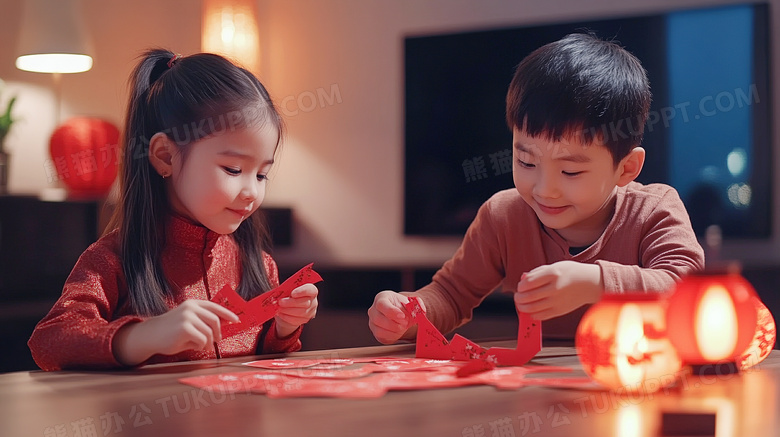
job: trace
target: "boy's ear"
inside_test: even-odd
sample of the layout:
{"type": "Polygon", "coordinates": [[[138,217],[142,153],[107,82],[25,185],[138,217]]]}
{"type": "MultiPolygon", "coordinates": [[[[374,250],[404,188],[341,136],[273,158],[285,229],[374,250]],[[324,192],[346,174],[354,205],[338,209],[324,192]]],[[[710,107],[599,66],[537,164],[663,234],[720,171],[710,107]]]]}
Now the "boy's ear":
{"type": "Polygon", "coordinates": [[[617,184],[619,187],[623,187],[636,179],[642,170],[645,159],[646,151],[641,147],[634,147],[629,153],[620,163],[618,167],[619,173],[619,178],[617,184]]]}
{"type": "Polygon", "coordinates": [[[150,162],[160,176],[166,178],[172,174],[172,163],[173,153],[176,146],[164,133],[158,131],[151,139],[149,145],[149,158],[150,162]]]}

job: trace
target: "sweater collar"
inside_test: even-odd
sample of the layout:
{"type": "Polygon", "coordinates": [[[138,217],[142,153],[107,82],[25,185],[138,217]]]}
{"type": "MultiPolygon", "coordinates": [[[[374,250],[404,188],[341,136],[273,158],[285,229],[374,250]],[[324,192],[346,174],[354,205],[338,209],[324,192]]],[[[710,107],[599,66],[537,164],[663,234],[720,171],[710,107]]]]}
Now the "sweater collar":
{"type": "MultiPolygon", "coordinates": [[[[615,204],[612,216],[598,239],[585,249],[572,256],[581,258],[593,252],[594,248],[598,251],[617,227],[622,225],[625,220],[620,212],[623,206],[627,188],[627,186],[617,187],[615,198],[615,204]]],[[[562,237],[553,229],[546,227],[539,219],[539,222],[543,230],[562,250],[568,254],[570,246],[566,240],[562,237]]]]}
{"type": "Polygon", "coordinates": [[[212,231],[207,228],[179,215],[170,215],[166,224],[166,234],[167,244],[194,250],[204,251],[212,249],[221,235],[212,231]]]}

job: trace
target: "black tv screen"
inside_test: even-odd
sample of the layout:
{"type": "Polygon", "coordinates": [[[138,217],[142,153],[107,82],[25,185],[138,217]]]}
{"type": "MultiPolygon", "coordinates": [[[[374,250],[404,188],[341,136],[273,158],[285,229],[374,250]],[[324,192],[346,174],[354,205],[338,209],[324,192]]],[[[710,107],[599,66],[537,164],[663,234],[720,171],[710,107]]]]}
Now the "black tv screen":
{"type": "Polygon", "coordinates": [[[710,8],[680,10],[658,14],[437,35],[411,36],[405,38],[405,234],[410,235],[463,235],[481,204],[497,191],[513,187],[511,133],[505,122],[505,95],[516,65],[530,52],[569,33],[589,31],[604,39],[614,40],[638,57],[647,71],[654,98],[642,145],[648,152],[639,183],[663,182],[676,188],[687,206],[696,233],[701,236],[709,225],[719,225],[724,238],[768,238],[771,231],[771,137],[770,132],[769,13],[767,4],[745,4],[710,8]]]}

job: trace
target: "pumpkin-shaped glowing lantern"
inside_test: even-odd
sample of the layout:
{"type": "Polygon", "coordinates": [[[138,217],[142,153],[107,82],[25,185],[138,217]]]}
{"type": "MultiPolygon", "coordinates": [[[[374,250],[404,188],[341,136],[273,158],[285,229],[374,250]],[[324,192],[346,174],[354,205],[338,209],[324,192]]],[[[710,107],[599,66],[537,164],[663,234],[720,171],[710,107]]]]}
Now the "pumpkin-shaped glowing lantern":
{"type": "Polygon", "coordinates": [[[605,386],[614,389],[622,388],[632,392],[652,392],[673,382],[682,366],[681,360],[667,336],[667,328],[665,314],[664,295],[643,293],[626,293],[624,294],[608,294],[588,309],[578,326],[575,338],[577,353],[585,371],[590,377],[605,386]]]}
{"type": "Polygon", "coordinates": [[[101,197],[106,195],[110,189],[117,175],[119,129],[114,124],[101,119],[85,117],[76,117],[68,120],[55,130],[50,139],[50,153],[59,178],[67,187],[72,196],[81,197],[101,197]]]}
{"type": "Polygon", "coordinates": [[[687,276],[677,283],[668,303],[667,318],[671,340],[685,364],[695,365],[718,363],[736,362],[749,346],[756,332],[757,312],[755,291],[748,281],[736,270],[732,270],[722,272],[706,272],[687,276]]]}
{"type": "Polygon", "coordinates": [[[738,361],[739,368],[743,370],[747,369],[763,361],[771,353],[776,341],[776,325],[773,317],[771,313],[761,300],[757,296],[753,299],[757,314],[757,322],[755,332],[752,340],[749,346],[742,354],[738,361]]]}

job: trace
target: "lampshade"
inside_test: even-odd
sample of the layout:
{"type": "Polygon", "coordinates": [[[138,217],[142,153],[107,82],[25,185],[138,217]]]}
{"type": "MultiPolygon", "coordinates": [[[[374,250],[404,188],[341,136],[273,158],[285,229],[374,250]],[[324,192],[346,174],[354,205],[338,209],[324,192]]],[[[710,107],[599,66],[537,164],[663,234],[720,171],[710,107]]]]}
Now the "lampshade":
{"type": "Polygon", "coordinates": [[[758,317],[756,303],[757,295],[750,283],[737,271],[731,270],[722,272],[706,272],[687,276],[677,283],[673,293],[669,299],[667,318],[671,339],[683,360],[687,364],[701,365],[722,362],[736,362],[743,352],[747,349],[755,335],[758,317]]]}
{"type": "Polygon", "coordinates": [[[18,41],[16,67],[26,71],[49,73],[75,73],[89,70],[92,66],[92,48],[81,16],[82,4],[80,0],[26,0],[23,7],[20,37],[18,41]]]}
{"type": "Polygon", "coordinates": [[[258,20],[256,0],[203,0],[203,15],[201,45],[204,52],[216,53],[227,57],[239,63],[253,73],[258,74],[260,61],[258,20]]]}
{"type": "Polygon", "coordinates": [[[755,332],[751,343],[739,359],[738,363],[741,370],[744,370],[756,365],[768,357],[775,344],[777,335],[776,325],[773,316],[769,310],[760,299],[756,296],[753,301],[757,311],[757,322],[755,332]]]}

